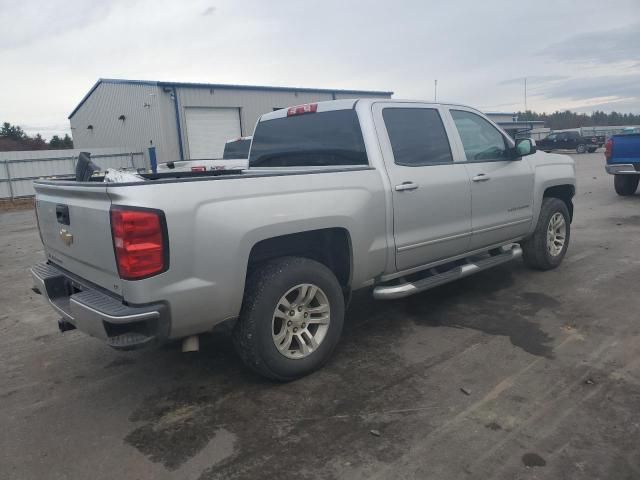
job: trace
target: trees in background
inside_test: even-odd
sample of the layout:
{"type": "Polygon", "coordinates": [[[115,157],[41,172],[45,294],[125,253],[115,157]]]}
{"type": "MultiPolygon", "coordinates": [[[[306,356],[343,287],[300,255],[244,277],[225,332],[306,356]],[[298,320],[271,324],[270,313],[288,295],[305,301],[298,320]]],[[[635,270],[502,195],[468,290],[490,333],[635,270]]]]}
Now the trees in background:
{"type": "Polygon", "coordinates": [[[558,130],[583,127],[604,126],[640,125],[640,115],[614,112],[608,113],[600,111],[595,111],[590,114],[572,112],[568,110],[563,112],[557,111],[551,114],[543,113],[541,114],[527,110],[526,112],[517,112],[518,119],[524,121],[544,121],[546,126],[554,130],[558,130]]]}
{"type": "Polygon", "coordinates": [[[69,149],[73,148],[73,142],[70,136],[66,133],[61,139],[59,135],[54,135],[49,142],[43,139],[41,135],[37,134],[32,137],[26,134],[20,126],[12,125],[8,122],[4,122],[0,127],[0,151],[42,150],[49,149],[69,149]]]}

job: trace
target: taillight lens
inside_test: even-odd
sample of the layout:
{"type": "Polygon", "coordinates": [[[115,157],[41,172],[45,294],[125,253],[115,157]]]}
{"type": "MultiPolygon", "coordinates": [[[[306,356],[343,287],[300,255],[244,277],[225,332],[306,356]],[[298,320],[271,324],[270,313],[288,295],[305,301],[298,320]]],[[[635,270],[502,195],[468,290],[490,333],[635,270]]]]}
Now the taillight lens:
{"type": "Polygon", "coordinates": [[[193,166],[192,168],[191,166],[191,171],[194,172],[204,172],[206,171],[206,167],[204,166],[193,166]]]}
{"type": "Polygon", "coordinates": [[[112,208],[111,213],[111,225],[114,248],[120,277],[126,280],[136,280],[155,275],[164,271],[168,268],[168,245],[165,236],[164,216],[161,211],[151,210],[112,208]]]}
{"type": "Polygon", "coordinates": [[[305,104],[291,107],[287,109],[287,116],[292,116],[305,114],[310,113],[315,113],[318,107],[317,103],[312,103],[310,104],[305,104]]]}
{"type": "Polygon", "coordinates": [[[607,140],[605,144],[605,157],[607,161],[611,158],[612,154],[613,144],[613,139],[611,138],[607,140]]]}

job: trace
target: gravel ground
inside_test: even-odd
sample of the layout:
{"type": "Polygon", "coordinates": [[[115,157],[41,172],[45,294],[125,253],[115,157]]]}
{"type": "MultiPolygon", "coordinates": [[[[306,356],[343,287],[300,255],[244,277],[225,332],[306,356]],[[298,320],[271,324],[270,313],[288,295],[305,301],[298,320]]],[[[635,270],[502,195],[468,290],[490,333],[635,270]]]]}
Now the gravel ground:
{"type": "Polygon", "coordinates": [[[184,355],[175,344],[156,350],[121,353],[77,332],[57,333],[56,316],[30,288],[29,266],[44,259],[31,210],[0,213],[0,479],[189,479],[300,478],[399,479],[640,479],[640,296],[635,295],[640,277],[640,196],[619,198],[603,168],[603,153],[576,155],[579,186],[569,253],[560,269],[545,273],[530,271],[519,260],[411,298],[386,303],[371,300],[366,291],[357,295],[348,313],[344,337],[332,361],[320,372],[291,384],[273,384],[243,369],[225,333],[206,335],[200,353],[184,355]]]}

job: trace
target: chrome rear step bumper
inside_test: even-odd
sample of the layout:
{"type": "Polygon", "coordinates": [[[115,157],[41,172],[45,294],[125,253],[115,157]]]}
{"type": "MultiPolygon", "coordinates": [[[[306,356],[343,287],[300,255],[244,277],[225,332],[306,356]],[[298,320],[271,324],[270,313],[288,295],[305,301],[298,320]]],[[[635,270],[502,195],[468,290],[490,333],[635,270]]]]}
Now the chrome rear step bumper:
{"type": "MultiPolygon", "coordinates": [[[[83,282],[71,277],[64,271],[49,263],[34,265],[31,270],[34,286],[33,290],[42,294],[53,308],[62,316],[62,321],[93,337],[99,338],[115,349],[128,350],[142,347],[155,342],[166,336],[168,317],[164,304],[137,305],[133,306],[124,304],[122,299],[107,294],[83,282]]],[[[67,331],[73,328],[65,327],[67,331]]]]}
{"type": "Polygon", "coordinates": [[[614,175],[640,175],[640,170],[638,169],[637,164],[617,164],[614,163],[610,164],[606,164],[605,169],[607,173],[614,175]]]}
{"type": "Polygon", "coordinates": [[[403,298],[450,282],[493,267],[500,264],[505,263],[522,256],[522,250],[519,245],[514,245],[512,248],[500,254],[474,261],[468,261],[468,263],[454,267],[442,273],[435,272],[433,269],[428,271],[425,277],[415,281],[391,285],[381,285],[374,288],[373,295],[375,299],[387,300],[403,298]]]}

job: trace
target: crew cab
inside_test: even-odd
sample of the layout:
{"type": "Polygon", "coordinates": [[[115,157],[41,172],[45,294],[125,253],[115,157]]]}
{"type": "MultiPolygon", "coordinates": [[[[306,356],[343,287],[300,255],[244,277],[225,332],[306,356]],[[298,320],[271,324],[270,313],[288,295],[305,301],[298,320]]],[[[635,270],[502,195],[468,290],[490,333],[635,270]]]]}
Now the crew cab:
{"type": "Polygon", "coordinates": [[[610,174],[614,175],[614,187],[617,194],[623,196],[628,196],[632,195],[636,192],[640,179],[640,133],[625,133],[627,134],[614,135],[609,138],[605,145],[606,171],[610,174]]]}
{"type": "Polygon", "coordinates": [[[171,177],[171,173],[142,175],[145,181],[134,183],[104,183],[99,181],[41,180],[35,182],[38,224],[47,260],[31,269],[35,287],[61,316],[60,329],[77,328],[121,350],[179,339],[197,349],[197,336],[226,321],[233,325],[232,339],[246,365],[268,378],[286,381],[305,375],[325,364],[339,340],[349,298],[354,290],[370,289],[376,300],[400,299],[521,257],[529,267],[547,271],[560,265],[569,245],[575,186],[574,161],[566,155],[538,153],[529,138],[515,142],[481,112],[463,105],[384,99],[337,100],[296,106],[262,115],[255,128],[247,170],[240,172],[206,172],[188,177],[171,177]]]}
{"type": "Polygon", "coordinates": [[[580,154],[587,152],[592,153],[596,151],[602,145],[597,136],[587,137],[582,136],[580,132],[576,131],[565,131],[561,132],[553,132],[543,139],[535,141],[537,148],[546,152],[558,150],[574,150],[580,154]]]}

